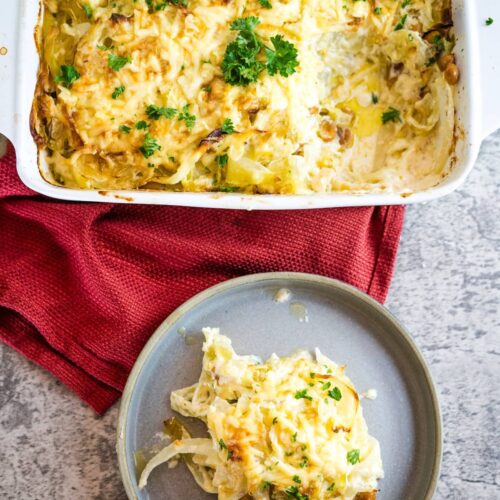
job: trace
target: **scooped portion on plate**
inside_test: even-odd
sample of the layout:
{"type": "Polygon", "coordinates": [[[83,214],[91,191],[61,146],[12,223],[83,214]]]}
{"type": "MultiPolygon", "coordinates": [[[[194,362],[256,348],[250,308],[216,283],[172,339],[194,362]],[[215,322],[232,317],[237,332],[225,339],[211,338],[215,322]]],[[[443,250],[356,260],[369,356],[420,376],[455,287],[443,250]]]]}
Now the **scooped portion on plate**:
{"type": "Polygon", "coordinates": [[[199,485],[206,492],[217,494],[219,499],[255,498],[264,500],[294,498],[301,500],[338,499],[372,500],[376,498],[377,481],[384,476],[378,440],[369,435],[357,392],[344,372],[346,366],[339,366],[315,349],[314,355],[304,350],[282,358],[274,354],[265,362],[254,356],[241,356],[236,354],[228,337],[220,334],[218,328],[204,328],[203,365],[199,381],[194,385],[171,392],[171,407],[183,416],[199,418],[207,424],[210,438],[193,438],[176,418],[166,421],[166,429],[174,441],[149,460],[140,477],[139,487],[144,488],[152,471],[159,465],[182,457],[199,485]]]}

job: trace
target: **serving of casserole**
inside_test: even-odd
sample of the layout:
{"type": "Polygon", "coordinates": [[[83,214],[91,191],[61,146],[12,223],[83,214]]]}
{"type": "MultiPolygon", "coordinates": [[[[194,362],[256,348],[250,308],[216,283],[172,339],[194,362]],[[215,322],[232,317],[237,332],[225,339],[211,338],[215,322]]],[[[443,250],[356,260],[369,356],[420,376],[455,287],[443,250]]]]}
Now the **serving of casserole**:
{"type": "Polygon", "coordinates": [[[23,164],[18,167],[22,180],[35,190],[60,198],[96,201],[125,201],[233,208],[288,208],[405,203],[435,198],[453,190],[463,180],[473,164],[481,138],[480,104],[474,90],[479,88],[477,64],[464,58],[478,49],[476,40],[464,36],[466,23],[478,23],[472,2],[441,0],[305,0],[233,0],[43,0],[38,17],[31,2],[6,2],[21,26],[8,55],[18,60],[20,82],[0,81],[0,85],[16,97],[2,104],[7,116],[0,119],[0,129],[12,139],[23,164]],[[36,52],[40,59],[37,73],[20,71],[36,52]],[[25,38],[28,28],[36,24],[36,47],[25,38]],[[28,125],[36,145],[27,137],[28,125]],[[6,123],[13,113],[15,124],[6,123]]]}

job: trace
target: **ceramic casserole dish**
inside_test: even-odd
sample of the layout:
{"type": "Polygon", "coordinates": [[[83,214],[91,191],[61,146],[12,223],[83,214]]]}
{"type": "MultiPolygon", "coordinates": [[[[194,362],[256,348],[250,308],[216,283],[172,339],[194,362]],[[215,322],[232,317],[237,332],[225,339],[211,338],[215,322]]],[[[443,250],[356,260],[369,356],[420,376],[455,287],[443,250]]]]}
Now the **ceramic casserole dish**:
{"type": "Polygon", "coordinates": [[[338,193],[303,195],[264,195],[204,192],[182,192],[135,190],[100,191],[68,188],[50,183],[51,174],[43,158],[38,162],[37,148],[30,133],[30,114],[36,82],[39,57],[33,36],[40,9],[38,0],[2,0],[2,14],[0,21],[0,132],[12,141],[16,151],[19,176],[28,187],[50,197],[75,201],[113,202],[237,209],[291,209],[406,204],[431,201],[450,193],[462,184],[475,163],[482,140],[500,126],[500,100],[497,93],[500,83],[500,54],[496,46],[500,41],[500,2],[496,0],[454,0],[453,5],[454,30],[456,38],[455,56],[462,75],[456,89],[456,131],[455,164],[450,173],[435,187],[406,196],[386,192],[361,194],[338,193]],[[485,21],[490,17],[495,21],[488,26],[485,21]]]}

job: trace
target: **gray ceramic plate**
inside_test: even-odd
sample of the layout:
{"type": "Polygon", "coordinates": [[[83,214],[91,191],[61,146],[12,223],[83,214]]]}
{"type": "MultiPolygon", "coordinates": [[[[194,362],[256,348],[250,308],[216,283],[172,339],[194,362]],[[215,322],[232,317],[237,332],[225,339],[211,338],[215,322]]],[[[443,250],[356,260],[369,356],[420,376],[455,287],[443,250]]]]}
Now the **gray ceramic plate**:
{"type": "MultiPolygon", "coordinates": [[[[154,442],[153,436],[162,431],[164,418],[173,414],[169,404],[170,391],[197,382],[201,367],[201,328],[205,326],[220,327],[222,333],[231,338],[236,352],[267,357],[274,352],[283,356],[299,348],[312,349],[317,346],[329,357],[340,364],[347,364],[347,373],[360,393],[374,387],[378,393],[377,400],[362,400],[369,431],[380,441],[385,477],[380,483],[379,500],[420,500],[432,498],[439,472],[441,456],[441,422],[437,397],[428,368],[408,333],[386,309],[368,296],[344,283],[318,276],[293,273],[271,273],[243,277],[222,283],[194,297],[170,315],[151,338],[138,359],[130,376],[123,396],[119,418],[117,447],[121,474],[130,499],[206,500],[216,498],[200,490],[183,464],[173,469],[162,465],[151,474],[146,491],[138,491],[134,460],[134,452],[149,448],[154,442]],[[289,303],[276,304],[273,300],[274,293],[281,287],[289,288],[294,295],[289,303]],[[308,322],[299,321],[300,315],[292,310],[294,303],[304,304],[307,310],[308,322]]],[[[199,435],[204,435],[203,425],[193,419],[183,419],[189,428],[199,435]]]]}

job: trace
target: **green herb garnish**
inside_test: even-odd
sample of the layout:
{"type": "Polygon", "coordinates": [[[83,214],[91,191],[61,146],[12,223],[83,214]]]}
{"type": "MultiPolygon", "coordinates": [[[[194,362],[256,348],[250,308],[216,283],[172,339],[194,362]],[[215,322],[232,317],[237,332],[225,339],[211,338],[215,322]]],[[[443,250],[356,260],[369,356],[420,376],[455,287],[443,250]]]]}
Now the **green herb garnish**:
{"type": "Polygon", "coordinates": [[[297,399],[305,399],[312,400],[312,398],[309,394],[308,396],[308,389],[302,389],[304,390],[297,391],[294,396],[296,400],[297,399]]]}
{"type": "Polygon", "coordinates": [[[156,105],[151,104],[146,107],[146,113],[151,120],[157,120],[163,117],[170,119],[172,118],[177,114],[177,110],[173,108],[156,106],[156,105]]]}
{"type": "Polygon", "coordinates": [[[267,9],[272,9],[272,4],[268,1],[270,0],[258,0],[259,4],[263,7],[267,9]]]}
{"type": "Polygon", "coordinates": [[[494,19],[490,17],[485,21],[486,26],[490,26],[494,23],[494,19]]]}
{"type": "Polygon", "coordinates": [[[265,52],[267,60],[266,64],[266,68],[269,74],[272,76],[278,73],[282,76],[287,77],[296,72],[296,68],[299,64],[297,57],[298,53],[297,50],[293,44],[287,41],[280,35],[276,35],[270,39],[274,49],[271,49],[265,46],[265,52]]]}
{"type": "Polygon", "coordinates": [[[55,77],[55,81],[62,84],[69,89],[71,88],[74,82],[80,78],[80,74],[79,73],[74,66],[70,65],[61,65],[60,70],[61,71],[60,75],[55,77]]]}
{"type": "Polygon", "coordinates": [[[328,391],[328,396],[337,401],[340,401],[341,397],[342,399],[342,394],[339,388],[338,387],[334,387],[332,390],[328,391]]]}
{"type": "Polygon", "coordinates": [[[156,139],[152,138],[150,134],[148,132],[145,137],[143,145],[139,148],[145,158],[149,158],[150,157],[156,152],[162,149],[160,145],[156,139]]]}
{"type": "Polygon", "coordinates": [[[144,130],[148,128],[149,126],[147,122],[143,120],[137,122],[135,126],[136,129],[139,130],[144,130]]]}
{"type": "Polygon", "coordinates": [[[115,71],[119,71],[121,69],[127,64],[131,62],[131,58],[129,57],[124,57],[117,55],[113,54],[109,54],[108,57],[108,66],[115,71]]]}
{"type": "Polygon", "coordinates": [[[92,7],[88,4],[82,4],[82,7],[88,19],[91,19],[93,15],[92,7]]]}
{"type": "Polygon", "coordinates": [[[228,160],[228,156],[227,154],[223,154],[215,157],[216,164],[221,168],[227,166],[228,160]]]}
{"type": "Polygon", "coordinates": [[[189,104],[186,104],[182,109],[182,110],[178,115],[178,120],[180,121],[184,121],[186,125],[186,127],[190,130],[194,127],[196,120],[196,116],[189,113],[189,104]]]}
{"type": "Polygon", "coordinates": [[[396,25],[394,29],[396,31],[402,30],[405,26],[408,16],[409,15],[405,14],[396,25]]]}
{"type": "Polygon", "coordinates": [[[382,114],[382,123],[385,124],[392,122],[401,121],[400,112],[400,111],[392,107],[388,107],[390,108],[382,114]]]}
{"type": "Polygon", "coordinates": [[[293,481],[298,484],[301,484],[302,482],[299,476],[298,475],[294,475],[292,478],[293,481]]]}
{"type": "Polygon", "coordinates": [[[221,128],[222,132],[226,134],[231,134],[235,132],[234,125],[231,119],[229,118],[228,118],[224,120],[224,121],[221,128]]]}
{"type": "Polygon", "coordinates": [[[279,34],[271,38],[272,48],[265,46],[259,36],[254,32],[260,21],[257,17],[252,16],[236,19],[231,25],[231,31],[239,31],[236,39],[227,45],[221,67],[225,81],[231,85],[246,86],[257,81],[260,74],[265,68],[271,76],[278,73],[286,77],[294,73],[299,63],[297,59],[297,51],[294,45],[287,41],[279,34]],[[262,57],[262,50],[265,56],[265,62],[262,57]]]}
{"type": "Polygon", "coordinates": [[[222,440],[224,439],[219,439],[218,443],[219,445],[219,449],[221,450],[226,449],[227,451],[227,447],[224,441],[222,440]]]}
{"type": "Polygon", "coordinates": [[[350,450],[347,454],[347,461],[353,465],[359,462],[360,460],[360,450],[358,449],[352,449],[354,450],[350,450]]]}
{"type": "Polygon", "coordinates": [[[112,98],[115,99],[116,99],[125,92],[125,87],[123,86],[122,86],[115,88],[115,89],[112,94],[112,98]]]}
{"type": "Polygon", "coordinates": [[[298,500],[307,500],[309,499],[308,495],[303,495],[299,490],[297,486],[289,486],[285,491],[286,494],[298,500]]]}
{"type": "Polygon", "coordinates": [[[120,132],[127,134],[129,134],[132,128],[126,125],[120,125],[118,129],[119,129],[120,132]]]}

